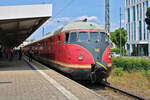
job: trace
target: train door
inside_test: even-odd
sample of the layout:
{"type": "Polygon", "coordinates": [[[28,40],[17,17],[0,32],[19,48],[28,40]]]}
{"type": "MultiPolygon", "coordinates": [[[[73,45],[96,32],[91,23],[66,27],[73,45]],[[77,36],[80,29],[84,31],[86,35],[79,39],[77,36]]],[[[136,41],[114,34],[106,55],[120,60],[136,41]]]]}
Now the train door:
{"type": "Polygon", "coordinates": [[[49,53],[51,61],[53,58],[53,41],[51,37],[50,39],[49,46],[49,51],[51,53],[49,53]]]}
{"type": "Polygon", "coordinates": [[[62,48],[61,46],[62,50],[61,52],[62,54],[62,58],[63,56],[62,62],[65,62],[65,51],[64,38],[64,34],[65,33],[61,34],[62,44],[62,48]]]}
{"type": "Polygon", "coordinates": [[[61,61],[62,56],[61,53],[61,39],[60,35],[58,35],[57,40],[57,57],[58,61],[61,61]]]}
{"type": "Polygon", "coordinates": [[[68,51],[69,47],[68,49],[69,37],[69,32],[66,32],[64,35],[64,54],[63,55],[65,59],[64,60],[65,63],[69,62],[67,60],[69,51],[68,53],[68,51]]]}

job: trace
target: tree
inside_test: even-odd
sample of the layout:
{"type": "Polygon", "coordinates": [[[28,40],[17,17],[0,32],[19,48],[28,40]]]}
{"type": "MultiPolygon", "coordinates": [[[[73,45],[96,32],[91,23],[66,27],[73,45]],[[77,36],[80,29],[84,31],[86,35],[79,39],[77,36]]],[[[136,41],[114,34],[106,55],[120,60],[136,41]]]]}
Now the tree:
{"type": "Polygon", "coordinates": [[[146,14],[147,18],[145,18],[146,23],[147,25],[147,29],[150,30],[150,8],[147,8],[147,10],[146,14]]]}
{"type": "MultiPolygon", "coordinates": [[[[113,32],[110,36],[111,41],[114,42],[117,47],[120,48],[120,28],[118,29],[116,29],[115,32],[113,32]]],[[[127,32],[123,27],[121,30],[121,36],[122,44],[121,42],[122,47],[124,47],[126,42],[127,42],[127,32]]]]}
{"type": "MultiPolygon", "coordinates": [[[[120,28],[118,29],[116,29],[115,32],[111,33],[110,36],[110,40],[118,47],[116,48],[120,48],[120,28]]],[[[127,43],[127,31],[123,28],[121,28],[121,45],[123,49],[123,53],[124,52],[126,41],[127,43]]]]}

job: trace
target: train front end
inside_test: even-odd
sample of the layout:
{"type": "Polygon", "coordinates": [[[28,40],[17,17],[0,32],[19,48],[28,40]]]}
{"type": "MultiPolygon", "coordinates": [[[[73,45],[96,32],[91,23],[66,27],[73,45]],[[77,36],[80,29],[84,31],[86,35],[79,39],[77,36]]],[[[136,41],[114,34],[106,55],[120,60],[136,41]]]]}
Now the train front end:
{"type": "Polygon", "coordinates": [[[72,56],[73,58],[77,58],[71,61],[71,62],[75,64],[81,65],[80,69],[78,71],[74,71],[74,73],[71,73],[78,78],[82,78],[80,77],[87,79],[87,78],[91,80],[93,82],[107,78],[109,76],[111,69],[111,65],[112,61],[111,58],[111,54],[109,42],[109,38],[105,31],[99,30],[78,30],[80,31],[75,31],[69,32],[70,36],[69,37],[70,39],[69,43],[67,51],[68,50],[69,50],[68,54],[72,56]],[[82,67],[82,65],[90,65],[90,67],[82,67]]]}
{"type": "Polygon", "coordinates": [[[83,38],[83,41],[79,41],[81,42],[77,44],[83,47],[90,52],[93,57],[93,61],[95,61],[91,63],[91,68],[90,75],[89,75],[92,82],[99,81],[103,80],[101,79],[105,79],[109,76],[111,69],[112,61],[111,56],[111,52],[110,48],[108,35],[105,32],[101,31],[90,31],[86,32],[79,32],[79,39],[82,40],[83,38]],[[84,40],[86,36],[87,38],[88,36],[88,40],[84,40]]]}

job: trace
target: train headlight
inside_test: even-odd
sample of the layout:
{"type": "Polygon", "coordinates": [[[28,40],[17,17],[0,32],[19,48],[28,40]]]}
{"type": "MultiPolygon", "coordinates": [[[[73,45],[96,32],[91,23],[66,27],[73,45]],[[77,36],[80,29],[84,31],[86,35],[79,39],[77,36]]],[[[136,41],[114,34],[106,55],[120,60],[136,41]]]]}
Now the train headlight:
{"type": "Polygon", "coordinates": [[[112,54],[110,52],[108,55],[109,60],[110,59],[112,58],[112,54]]]}
{"type": "Polygon", "coordinates": [[[79,53],[78,58],[79,61],[82,61],[83,60],[83,56],[82,53],[79,53]]]}
{"type": "Polygon", "coordinates": [[[95,52],[100,52],[100,49],[99,48],[95,48],[95,52]]]}

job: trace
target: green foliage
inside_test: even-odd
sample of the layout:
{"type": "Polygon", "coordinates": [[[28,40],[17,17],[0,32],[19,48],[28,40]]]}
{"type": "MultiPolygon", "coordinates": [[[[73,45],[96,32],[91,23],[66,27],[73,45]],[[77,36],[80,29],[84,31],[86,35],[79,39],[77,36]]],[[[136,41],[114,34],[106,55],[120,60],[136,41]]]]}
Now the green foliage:
{"type": "Polygon", "coordinates": [[[115,58],[112,58],[112,65],[114,66],[124,68],[122,69],[129,72],[136,71],[145,70],[147,70],[145,71],[150,70],[150,60],[146,59],[131,58],[126,58],[119,57],[115,58]]]}
{"type": "MultiPolygon", "coordinates": [[[[120,48],[111,48],[111,52],[116,52],[118,55],[120,52],[120,48]]],[[[128,52],[123,48],[122,49],[122,55],[123,53],[123,49],[125,54],[128,52]]]]}
{"type": "Polygon", "coordinates": [[[146,70],[148,71],[146,72],[149,77],[150,75],[150,70],[146,70]]]}
{"type": "MultiPolygon", "coordinates": [[[[110,38],[113,43],[115,43],[115,44],[119,49],[120,47],[120,28],[116,30],[114,30],[116,31],[110,34],[110,38]]],[[[121,28],[121,35],[122,43],[121,41],[122,47],[124,47],[126,42],[127,42],[127,31],[123,28],[121,28]]]]}
{"type": "Polygon", "coordinates": [[[111,52],[113,52],[120,53],[120,49],[118,48],[111,48],[111,52]]]}
{"type": "Polygon", "coordinates": [[[147,10],[146,14],[147,18],[145,18],[145,19],[147,26],[148,24],[147,29],[150,30],[150,8],[147,8],[147,10]]]}
{"type": "Polygon", "coordinates": [[[113,72],[112,72],[114,76],[123,76],[124,70],[123,72],[123,68],[114,68],[113,72]]]}

